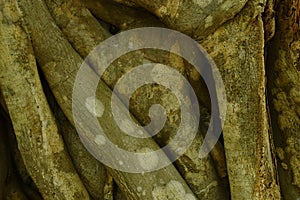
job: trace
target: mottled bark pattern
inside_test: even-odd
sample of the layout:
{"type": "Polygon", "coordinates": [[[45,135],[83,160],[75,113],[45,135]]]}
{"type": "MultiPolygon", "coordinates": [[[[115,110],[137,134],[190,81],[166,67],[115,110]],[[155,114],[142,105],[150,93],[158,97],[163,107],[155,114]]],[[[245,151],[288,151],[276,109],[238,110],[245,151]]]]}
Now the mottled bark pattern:
{"type": "Polygon", "coordinates": [[[276,181],[276,175],[270,146],[268,117],[266,107],[265,85],[264,44],[264,36],[263,25],[261,15],[264,9],[262,2],[255,0],[251,0],[235,18],[224,25],[206,39],[202,44],[213,58],[220,70],[224,81],[227,95],[227,114],[223,131],[225,145],[226,159],[231,190],[231,197],[233,200],[248,199],[280,199],[279,188],[276,181]]]}
{"type": "MultiPolygon", "coordinates": [[[[217,176],[210,157],[206,158],[202,160],[198,158],[198,153],[203,140],[201,135],[199,135],[189,150],[176,164],[181,170],[182,174],[193,191],[200,198],[208,198],[212,197],[216,199],[224,199],[224,188],[221,184],[219,179],[217,176]],[[187,166],[193,166],[192,168],[187,166]]],[[[131,103],[132,112],[142,124],[146,124],[148,115],[145,115],[153,103],[158,103],[167,109],[168,117],[170,119],[159,135],[169,135],[169,137],[175,134],[174,130],[178,129],[179,115],[180,111],[178,101],[176,104],[176,98],[165,89],[155,86],[149,85],[138,90],[132,98],[131,103]],[[151,98],[144,98],[147,96],[151,96],[151,98]],[[162,98],[161,94],[164,94],[162,98]]],[[[164,53],[161,55],[154,51],[146,51],[126,55],[114,62],[112,67],[102,77],[106,84],[112,89],[120,77],[138,65],[151,62],[151,61],[146,58],[153,58],[152,62],[160,62],[174,67],[180,72],[185,73],[185,68],[183,60],[177,56],[164,53]],[[166,58],[167,62],[163,62],[164,58],[166,58]],[[156,59],[158,54],[160,59],[156,59]]],[[[81,30],[84,36],[86,41],[92,41],[96,42],[102,39],[98,37],[91,37],[84,33],[93,28],[92,27],[89,22],[86,26],[88,30],[81,30]]],[[[74,37],[75,34],[73,29],[61,27],[66,34],[69,41],[73,41],[81,37],[74,37]]],[[[156,141],[163,146],[168,143],[168,138],[162,138],[158,137],[156,141]]],[[[59,25],[64,21],[68,20],[57,16],[58,15],[54,11],[53,15],[59,25]]],[[[83,52],[81,45],[74,44],[74,48],[79,52],[83,52]]],[[[86,43],[85,48],[92,50],[93,48],[92,43],[86,43]]],[[[81,22],[77,21],[77,26],[81,26],[81,22]]],[[[88,56],[85,53],[81,54],[82,57],[88,56]]],[[[173,48],[178,48],[175,43],[173,48]]],[[[102,35],[100,31],[98,35],[102,35]]]]}
{"type": "Polygon", "coordinates": [[[165,25],[154,16],[149,13],[145,10],[136,9],[134,8],[128,7],[124,5],[118,4],[110,0],[81,0],[94,15],[103,20],[107,22],[116,26],[122,30],[126,30],[134,28],[143,27],[164,27],[165,25]]]}
{"type": "Polygon", "coordinates": [[[271,110],[275,142],[278,161],[278,169],[281,188],[282,188],[283,199],[299,199],[300,195],[300,121],[300,38],[300,0],[287,0],[278,2],[278,6],[276,10],[276,33],[268,49],[268,62],[269,88],[271,96],[272,110],[271,110]]]}
{"type": "MultiPolygon", "coordinates": [[[[75,78],[80,65],[83,61],[64,37],[58,28],[53,22],[50,15],[47,10],[45,5],[41,2],[33,2],[30,0],[26,1],[19,1],[26,14],[26,21],[31,32],[31,35],[37,59],[48,82],[52,91],[60,106],[71,123],[74,125],[72,113],[72,104],[71,99],[75,78]],[[42,18],[43,15],[43,20],[36,20],[42,18]]],[[[145,173],[141,178],[141,174],[131,174],[109,169],[114,178],[123,192],[126,192],[126,196],[130,199],[140,199],[142,195],[147,199],[152,199],[152,190],[171,181],[175,181],[182,186],[178,189],[182,189],[194,197],[192,193],[187,185],[173,165],[171,165],[163,169],[149,173],[145,173]],[[138,189],[138,187],[144,188],[142,194],[138,189]]],[[[110,120],[111,116],[108,108],[102,117],[99,121],[103,126],[104,131],[109,131],[110,138],[114,143],[122,148],[132,151],[138,151],[144,147],[148,147],[152,149],[158,148],[152,139],[141,141],[133,140],[132,137],[122,136],[123,134],[114,122],[110,120]]],[[[111,91],[101,80],[98,86],[101,94],[96,97],[102,101],[106,108],[110,107],[110,101],[111,91]]],[[[112,155],[104,155],[109,159],[112,155]]],[[[165,190],[158,192],[162,194],[165,190]]],[[[80,106],[85,108],[85,105],[80,106]]],[[[96,149],[94,151],[100,151],[96,149]]]]}
{"type": "MultiPolygon", "coordinates": [[[[275,199],[298,200],[300,196],[300,64],[300,0],[97,0],[0,0],[0,106],[0,195],[0,200],[82,199],[177,200],[211,199],[218,200],[271,200],[275,199]],[[205,82],[194,67],[178,55],[155,49],[144,49],[128,53],[117,58],[102,75],[97,87],[95,97],[87,92],[96,84],[91,81],[96,77],[98,62],[105,58],[102,52],[95,56],[82,83],[73,87],[83,61],[96,46],[119,32],[135,28],[148,26],[169,28],[186,34],[200,43],[213,59],[222,76],[226,91],[227,102],[218,102],[227,106],[227,113],[222,136],[207,157],[199,159],[199,151],[202,145],[211,145],[203,142],[211,116],[211,98],[205,82]],[[170,162],[169,158],[161,152],[148,160],[140,159],[101,148],[109,142],[124,150],[143,153],[156,150],[170,143],[185,120],[180,118],[183,111],[181,106],[196,105],[200,107],[200,124],[196,136],[187,150],[183,150],[192,134],[191,123],[197,118],[189,111],[188,127],[170,148],[181,155],[174,163],[154,172],[150,170],[170,162]],[[112,91],[119,80],[141,64],[156,63],[153,68],[144,69],[145,74],[141,78],[152,77],[155,83],[144,85],[129,94],[132,84],[124,84],[119,87],[118,99],[112,102],[112,91]],[[125,130],[132,129],[129,120],[143,126],[149,124],[153,118],[163,121],[162,113],[151,112],[155,103],[163,107],[166,115],[166,122],[155,136],[143,139],[129,136],[125,130]],[[131,164],[146,171],[142,173],[126,173],[103,165],[91,155],[108,160],[119,166],[127,166],[132,170],[131,164]],[[124,103],[129,95],[129,108],[131,119],[119,119],[123,129],[116,122],[117,116],[112,114],[112,103],[116,106],[118,115],[125,110],[124,103]],[[198,102],[191,101],[187,98],[177,99],[175,92],[161,85],[161,80],[167,80],[184,96],[195,92],[198,102]],[[173,67],[193,88],[186,87],[183,81],[172,79],[179,74],[168,74],[158,63],[173,67]],[[72,108],[80,108],[81,118],[93,124],[74,123],[72,108]],[[88,143],[94,147],[88,152],[77,133],[84,133],[88,143]],[[84,103],[71,96],[80,89],[84,103]],[[95,135],[98,123],[107,136],[95,135]],[[92,121],[91,114],[99,120],[92,121]]],[[[151,38],[137,38],[133,34],[129,45],[146,40],[152,42],[151,38]]],[[[179,43],[175,40],[169,50],[181,51],[179,43]]],[[[165,39],[160,41],[161,46],[170,40],[165,39]]],[[[221,90],[216,85],[217,94],[221,90]]],[[[130,83],[136,83],[134,78],[130,83]]]]}
{"type": "MultiPolygon", "coordinates": [[[[169,27],[182,32],[186,34],[191,36],[197,40],[201,40],[214,31],[222,24],[228,20],[232,18],[243,8],[247,1],[248,0],[225,0],[215,1],[209,0],[205,1],[201,0],[189,0],[191,1],[180,0],[132,0],[136,6],[139,6],[145,8],[157,16],[169,27]]],[[[115,0],[118,2],[127,2],[127,0],[115,0]]]]}
{"type": "Polygon", "coordinates": [[[1,64],[0,65],[2,73],[0,83],[1,88],[13,125],[15,131],[19,149],[27,169],[45,199],[88,199],[89,196],[86,190],[76,172],[65,150],[62,139],[58,132],[53,116],[48,105],[42,89],[38,74],[34,55],[26,27],[22,19],[21,12],[15,1],[7,1],[1,5],[1,42],[0,48],[1,54],[1,64]],[[27,112],[18,112],[23,109],[27,112]]]}

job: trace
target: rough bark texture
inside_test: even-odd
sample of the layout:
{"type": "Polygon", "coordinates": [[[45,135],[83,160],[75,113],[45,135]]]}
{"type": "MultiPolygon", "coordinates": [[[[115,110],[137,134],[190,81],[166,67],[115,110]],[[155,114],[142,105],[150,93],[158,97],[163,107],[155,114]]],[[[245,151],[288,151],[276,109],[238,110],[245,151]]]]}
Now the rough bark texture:
{"type": "Polygon", "coordinates": [[[105,182],[107,182],[106,177],[106,171],[104,166],[90,154],[87,150],[83,145],[78,135],[76,130],[67,119],[55,100],[52,93],[50,92],[50,88],[44,82],[44,90],[51,108],[52,109],[61,133],[73,163],[80,177],[87,189],[89,193],[93,199],[104,199],[104,190],[105,182]]]}
{"type": "Polygon", "coordinates": [[[109,0],[95,0],[97,1],[89,0],[81,0],[88,9],[97,17],[109,23],[114,25],[122,30],[126,30],[134,28],[150,26],[153,27],[164,27],[165,25],[154,16],[149,13],[145,10],[136,9],[128,7],[124,5],[121,5],[109,0]]]}
{"type": "MultiPolygon", "coordinates": [[[[225,193],[224,189],[217,176],[210,157],[203,159],[198,159],[198,153],[203,140],[201,134],[195,138],[195,141],[190,148],[176,164],[181,169],[181,173],[185,178],[187,182],[195,194],[200,198],[205,198],[224,199],[225,193]]],[[[142,124],[147,124],[147,117],[145,114],[153,103],[158,103],[166,108],[168,113],[169,123],[165,124],[164,130],[161,131],[160,135],[169,135],[169,137],[175,134],[174,130],[178,129],[178,124],[180,117],[180,110],[179,105],[175,103],[174,98],[168,91],[157,86],[147,86],[144,88],[139,89],[131,99],[132,107],[131,106],[132,112],[142,124]],[[160,94],[165,94],[162,99],[160,94]],[[144,98],[147,96],[151,96],[151,98],[144,98]],[[139,107],[143,104],[143,108],[139,107]]],[[[150,57],[155,58],[155,53],[145,51],[147,52],[138,52],[137,55],[127,55],[120,59],[122,61],[116,60],[113,65],[115,65],[105,73],[102,78],[108,86],[112,89],[119,78],[127,72],[140,64],[148,63],[151,62],[144,57],[150,57]]],[[[87,23],[85,30],[81,30],[82,35],[75,37],[74,29],[62,26],[60,27],[64,32],[68,40],[74,44],[73,47],[79,52],[83,52],[82,48],[83,47],[72,42],[76,40],[84,41],[90,41],[84,45],[86,49],[91,51],[102,38],[96,37],[91,37],[87,34],[92,27],[91,23],[87,23]]],[[[178,56],[165,54],[165,56],[167,61],[161,63],[175,67],[178,71],[185,73],[185,69],[184,62],[178,56]]],[[[55,12],[51,12],[57,24],[61,25],[63,21],[67,21],[67,17],[61,17],[55,12]]],[[[168,143],[168,138],[159,138],[160,142],[162,146],[168,143]]],[[[77,27],[81,26],[82,22],[78,21],[73,23],[77,27]]],[[[81,53],[82,58],[88,55],[83,53],[81,53]]],[[[48,6],[53,6],[49,1],[48,6]]],[[[101,31],[99,33],[95,35],[101,35],[101,31]]],[[[174,48],[176,48],[176,44],[174,44],[174,48]]],[[[158,62],[157,58],[155,61],[154,62],[158,62]]]]}
{"type": "Polygon", "coordinates": [[[76,50],[81,54],[87,55],[91,51],[90,47],[94,47],[101,42],[110,36],[111,36],[99,23],[92,15],[87,8],[83,7],[81,2],[78,0],[65,1],[63,0],[45,0],[49,10],[58,26],[59,26],[63,33],[69,40],[72,45],[78,47],[76,50]]]}
{"type": "MultiPolygon", "coordinates": [[[[3,195],[3,199],[24,199],[39,200],[43,199],[40,194],[35,184],[30,176],[27,171],[20,152],[17,145],[17,141],[15,135],[8,113],[6,106],[5,105],[3,113],[0,108],[1,118],[1,128],[3,135],[1,136],[1,140],[4,144],[0,146],[5,148],[6,156],[7,160],[3,164],[5,163],[8,168],[7,174],[5,182],[4,192],[0,193],[3,195]]],[[[1,200],[1,194],[0,197],[1,200]]]]}
{"type": "Polygon", "coordinates": [[[20,182],[21,182],[25,185],[23,185],[24,191],[29,198],[35,200],[42,199],[42,198],[36,185],[27,171],[23,160],[19,149],[18,148],[17,140],[14,131],[13,126],[10,120],[6,119],[4,122],[6,126],[6,132],[8,137],[8,141],[10,153],[12,155],[13,166],[14,164],[15,169],[13,173],[16,173],[20,182]]]}
{"type": "MultiPolygon", "coordinates": [[[[60,31],[53,22],[45,6],[42,2],[20,1],[20,5],[22,5],[22,9],[26,15],[28,26],[30,30],[34,48],[38,61],[45,76],[60,106],[69,120],[73,123],[72,108],[71,97],[75,78],[80,65],[83,61],[68,42],[64,38],[60,31]],[[44,20],[37,20],[42,18],[44,20]]],[[[124,193],[125,192],[129,199],[140,199],[142,194],[144,199],[151,199],[153,195],[159,195],[168,192],[168,188],[160,186],[174,181],[179,184],[178,192],[183,190],[193,198],[192,193],[173,165],[171,165],[163,169],[149,173],[145,173],[142,178],[140,174],[131,174],[113,170],[109,170],[124,193]],[[142,193],[136,188],[141,187],[145,192],[142,193]],[[160,190],[156,191],[157,187],[160,187],[160,190]],[[155,190],[154,194],[151,193],[155,190]]],[[[158,148],[155,143],[151,139],[143,141],[136,141],[129,137],[119,137],[123,135],[113,122],[109,120],[111,117],[108,112],[104,112],[103,118],[99,119],[101,124],[105,124],[105,128],[109,128],[109,132],[114,140],[115,144],[131,151],[139,150],[146,146],[152,149],[158,148]]],[[[99,85],[101,94],[98,98],[107,108],[110,103],[111,90],[100,80],[99,85]]]]}
{"type": "Polygon", "coordinates": [[[1,43],[0,47],[1,55],[1,68],[2,74],[0,82],[3,95],[13,124],[17,139],[19,148],[26,167],[45,199],[66,199],[89,198],[88,194],[74,169],[70,160],[65,151],[63,142],[57,130],[55,122],[48,105],[41,86],[30,41],[23,21],[21,17],[21,13],[19,8],[14,1],[8,1],[1,4],[1,43]],[[20,110],[26,110],[26,112],[17,112],[20,110]]]}
{"type": "MultiPolygon", "coordinates": [[[[210,1],[194,0],[190,1],[178,0],[169,0],[165,1],[161,0],[133,0],[130,2],[134,2],[134,5],[142,7],[146,9],[154,14],[158,17],[169,27],[182,32],[189,35],[197,40],[201,40],[214,31],[222,24],[228,20],[234,17],[244,6],[247,0],[241,0],[233,1],[229,0],[219,1],[210,1]]],[[[128,1],[122,0],[114,0],[123,3],[128,1]]]]}
{"type": "MultiPolygon", "coordinates": [[[[198,199],[240,200],[248,199],[267,200],[280,199],[295,200],[300,198],[300,65],[300,0],[217,0],[80,0],[0,0],[0,106],[0,194],[0,199],[34,199],[102,199],[106,200],[121,199],[185,200],[198,199]],[[199,151],[210,122],[212,101],[205,82],[194,67],[178,55],[155,49],[144,49],[128,53],[116,59],[102,75],[93,101],[98,102],[96,108],[72,98],[75,79],[84,58],[99,44],[120,31],[147,26],[170,28],[187,34],[201,44],[212,57],[222,76],[226,89],[227,103],[227,114],[222,136],[207,157],[199,159],[199,151]],[[148,125],[153,118],[163,119],[158,115],[152,115],[151,108],[155,103],[165,108],[166,120],[160,132],[151,138],[141,139],[127,135],[117,124],[111,109],[111,97],[118,81],[136,67],[146,63],[159,63],[171,66],[185,78],[193,88],[186,88],[182,81],[172,82],[173,77],[166,74],[159,64],[145,74],[154,78],[156,73],[173,84],[185,97],[194,90],[200,106],[200,126],[190,147],[172,164],[162,169],[138,174],[122,172],[103,165],[92,156],[98,154],[118,165],[128,165],[124,161],[137,164],[146,171],[155,166],[169,161],[164,152],[150,161],[129,158],[101,149],[101,145],[108,144],[106,139],[99,141],[94,131],[77,123],[76,131],[73,116],[72,103],[81,109],[83,118],[89,120],[91,115],[97,116],[98,121],[92,121],[91,128],[99,123],[110,142],[124,150],[143,153],[161,148],[170,143],[176,134],[181,123],[182,108],[180,104],[189,105],[196,103],[186,99],[179,101],[174,92],[159,84],[148,84],[136,89],[129,99],[130,119],[121,118],[122,125],[128,125],[128,119],[139,125],[148,125]],[[95,147],[88,153],[76,132],[80,129],[89,138],[88,142],[95,147]],[[100,105],[101,115],[96,111],[100,105]],[[37,63],[41,70],[37,71],[37,63]]],[[[82,97],[87,97],[88,89],[93,87],[92,79],[98,77],[96,65],[103,57],[97,57],[95,62],[89,63],[88,74],[84,81],[88,86],[82,89],[82,97]]],[[[119,115],[124,106],[125,97],[132,85],[123,85],[118,90],[119,98],[116,103],[119,115]]],[[[178,152],[191,135],[191,130],[184,130],[184,137],[168,150],[178,152]]],[[[179,43],[175,42],[170,49],[180,52],[179,43]]],[[[142,41],[132,35],[132,42],[142,41]]],[[[189,123],[196,117],[190,113],[189,123]]]]}
{"type": "Polygon", "coordinates": [[[278,2],[278,6],[276,10],[276,32],[275,37],[271,41],[268,50],[268,64],[269,86],[269,90],[271,95],[273,128],[277,155],[278,159],[278,167],[280,183],[284,200],[285,199],[298,199],[300,196],[300,135],[300,64],[300,0],[286,0],[278,2]]]}
{"type": "Polygon", "coordinates": [[[274,166],[273,154],[270,147],[269,126],[266,105],[265,87],[264,42],[264,34],[261,14],[264,9],[264,2],[250,0],[240,13],[232,20],[225,24],[204,40],[202,44],[213,58],[219,68],[226,86],[227,100],[227,114],[223,131],[225,146],[226,158],[232,199],[280,199],[280,194],[278,184],[276,180],[276,170],[274,166]]]}
{"type": "MultiPolygon", "coordinates": [[[[218,178],[210,156],[202,159],[198,158],[200,147],[203,142],[203,138],[200,132],[198,131],[197,135],[191,145],[179,159],[175,163],[180,172],[198,198],[226,199],[226,193],[218,178]]],[[[180,123],[180,105],[175,95],[167,89],[158,85],[146,85],[137,89],[130,99],[130,110],[144,126],[149,123],[149,116],[144,113],[148,113],[152,105],[157,104],[161,105],[165,108],[167,116],[167,120],[162,130],[154,137],[156,141],[160,146],[164,146],[168,144],[173,136],[175,135],[180,123]]],[[[140,57],[136,62],[132,62],[133,59],[129,59],[129,55],[126,56],[127,59],[123,59],[123,63],[116,60],[115,65],[104,74],[103,78],[110,87],[113,87],[120,76],[125,74],[133,68],[148,61],[141,58],[145,57],[152,57],[153,58],[152,62],[158,62],[173,67],[185,76],[186,72],[184,63],[182,59],[172,54],[167,54],[161,53],[164,59],[159,60],[154,58],[155,53],[144,51],[140,57]],[[112,73],[124,71],[124,74],[121,73],[116,76],[111,75],[112,73]],[[130,62],[124,62],[124,60],[128,60],[130,62]]],[[[180,88],[183,83],[176,83],[178,86],[178,90],[188,92],[190,91],[186,88],[180,88]]],[[[127,89],[126,86],[122,90],[119,98],[123,99],[127,89]]],[[[170,80],[173,77],[164,77],[170,80]]],[[[132,58],[139,58],[139,55],[132,58]]],[[[188,132],[185,138],[187,138],[189,133],[188,132]]],[[[176,48],[176,44],[174,44],[174,48],[176,48]]]]}

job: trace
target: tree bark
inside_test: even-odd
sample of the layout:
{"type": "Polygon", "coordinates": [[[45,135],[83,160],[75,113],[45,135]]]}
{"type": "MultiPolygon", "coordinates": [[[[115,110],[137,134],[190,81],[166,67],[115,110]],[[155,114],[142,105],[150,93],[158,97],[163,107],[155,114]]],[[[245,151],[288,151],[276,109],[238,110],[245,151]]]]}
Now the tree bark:
{"type": "MultiPolygon", "coordinates": [[[[50,87],[60,106],[71,123],[74,125],[72,113],[72,104],[71,99],[75,78],[80,65],[83,61],[68,42],[64,38],[58,27],[55,26],[46,7],[42,2],[20,1],[21,7],[27,18],[26,21],[30,30],[34,49],[40,66],[48,82],[50,87]]],[[[186,193],[193,195],[186,183],[181,177],[173,165],[171,165],[163,169],[157,171],[144,174],[142,179],[140,174],[131,174],[109,169],[122,191],[126,192],[126,196],[130,199],[140,199],[142,194],[136,189],[139,187],[143,188],[145,194],[144,198],[152,198],[152,190],[161,185],[153,186],[159,183],[161,178],[165,184],[173,181],[179,183],[186,193]]],[[[152,149],[156,149],[157,147],[153,140],[137,141],[127,137],[120,137],[121,133],[114,123],[108,121],[108,114],[104,113],[104,118],[102,123],[105,123],[107,127],[110,127],[109,133],[112,134],[111,138],[115,138],[114,143],[121,147],[123,146],[132,151],[141,149],[146,146],[152,149]]],[[[99,85],[102,95],[97,97],[102,101],[104,105],[109,105],[110,99],[106,98],[111,96],[111,90],[100,80],[99,85]]],[[[161,190],[157,191],[157,196],[163,193],[169,188],[163,186],[161,190]]]]}
{"type": "MultiPolygon", "coordinates": [[[[162,20],[169,27],[182,32],[200,41],[206,37],[215,30],[221,25],[228,20],[234,17],[243,8],[247,1],[247,0],[232,1],[228,0],[222,1],[198,1],[170,0],[166,1],[158,0],[153,1],[145,0],[132,0],[129,2],[133,2],[135,7],[142,7],[154,14],[162,20]]],[[[114,0],[126,4],[127,1],[123,0],[114,0]]]]}
{"type": "Polygon", "coordinates": [[[45,199],[74,199],[81,198],[88,199],[89,197],[87,192],[74,169],[72,164],[64,148],[63,142],[59,134],[52,114],[50,110],[43,92],[39,78],[32,48],[20,10],[16,3],[12,1],[3,2],[1,12],[2,16],[1,31],[1,69],[2,73],[1,80],[1,88],[15,131],[20,151],[26,167],[36,184],[45,199]],[[19,112],[19,110],[24,110],[27,112],[19,112]]]}
{"type": "MultiPolygon", "coordinates": [[[[222,0],[214,1],[192,0],[188,1],[180,0],[125,0],[38,0],[0,0],[0,128],[0,199],[106,199],[157,199],[162,200],[175,199],[220,199],[295,200],[300,197],[300,72],[300,0],[294,0],[222,0]],[[116,164],[122,165],[122,158],[102,150],[99,145],[88,152],[77,133],[83,132],[92,139],[90,143],[97,143],[92,130],[76,123],[73,118],[72,102],[84,110],[86,106],[72,98],[76,76],[84,60],[95,47],[119,32],[147,26],[169,28],[186,34],[198,42],[208,52],[221,74],[226,90],[227,102],[218,102],[227,106],[227,111],[222,135],[208,156],[200,159],[199,152],[211,119],[212,101],[204,79],[190,63],[179,56],[169,52],[152,49],[144,49],[128,53],[116,59],[102,75],[96,91],[95,101],[100,101],[104,108],[98,121],[110,142],[124,150],[143,153],[166,146],[173,139],[182,120],[180,102],[172,91],[158,84],[148,84],[136,89],[130,98],[129,110],[132,120],[138,125],[148,125],[151,121],[151,108],[155,103],[165,108],[166,120],[163,128],[153,137],[141,139],[126,135],[117,124],[111,112],[111,95],[119,80],[137,66],[148,63],[158,63],[170,66],[181,74],[193,88],[185,88],[183,82],[174,83],[179,90],[186,94],[194,90],[199,103],[200,121],[196,136],[190,146],[173,164],[155,171],[140,173],[130,173],[117,170],[104,165],[93,156],[100,154],[116,164]]],[[[124,109],[128,89],[125,85],[119,91],[117,102],[118,109],[124,109]]],[[[92,78],[98,75],[92,63],[88,63],[88,76],[85,82],[92,88],[92,78]]],[[[145,161],[141,165],[147,168],[158,163],[145,161]]],[[[160,161],[164,163],[169,161],[168,155],[162,154],[160,161]]],[[[181,52],[178,41],[170,49],[181,52]]],[[[192,132],[186,130],[182,142],[186,141],[192,132]]],[[[167,81],[172,78],[159,71],[167,81]]],[[[82,95],[88,95],[87,90],[83,90],[82,95]]],[[[172,151],[179,150],[174,144],[172,151]]],[[[215,87],[217,93],[221,88],[215,87]]],[[[137,163],[132,158],[131,163],[137,163]]],[[[192,104],[187,100],[186,105],[192,104]]]]}
{"type": "Polygon", "coordinates": [[[279,3],[276,11],[276,33],[274,38],[270,42],[268,50],[268,64],[269,86],[271,105],[271,111],[273,123],[274,136],[278,161],[278,169],[281,189],[284,199],[297,199],[300,195],[300,173],[299,169],[300,163],[300,109],[300,76],[299,72],[300,68],[300,57],[299,53],[300,49],[300,28],[299,24],[300,20],[300,1],[285,0],[279,3]]]}
{"type": "Polygon", "coordinates": [[[225,83],[227,98],[227,114],[223,130],[226,158],[232,199],[280,199],[280,193],[277,181],[272,149],[270,138],[265,91],[266,78],[264,60],[264,35],[263,24],[261,14],[265,8],[259,1],[254,0],[248,2],[241,12],[232,20],[222,26],[201,43],[207,49],[219,68],[225,83]],[[230,51],[225,50],[230,48],[230,51]]]}

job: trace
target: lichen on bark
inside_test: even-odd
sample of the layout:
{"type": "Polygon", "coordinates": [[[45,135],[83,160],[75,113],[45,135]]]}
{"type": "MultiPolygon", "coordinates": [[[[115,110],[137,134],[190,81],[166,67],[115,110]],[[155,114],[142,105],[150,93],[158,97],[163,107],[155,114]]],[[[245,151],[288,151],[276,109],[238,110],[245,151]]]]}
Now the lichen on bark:
{"type": "Polygon", "coordinates": [[[17,2],[13,1],[1,2],[1,39],[1,70],[3,74],[0,80],[1,89],[12,121],[18,144],[19,149],[27,169],[45,199],[63,199],[90,198],[72,164],[65,149],[61,136],[59,135],[57,127],[43,92],[38,73],[34,55],[27,29],[17,2]],[[26,110],[26,112],[17,112],[20,110],[26,110]]]}
{"type": "Polygon", "coordinates": [[[276,32],[274,37],[270,42],[268,50],[268,58],[267,62],[268,66],[269,85],[269,89],[271,105],[271,112],[276,150],[278,159],[278,168],[280,184],[282,189],[282,194],[284,199],[297,199],[300,195],[300,173],[299,169],[300,163],[300,138],[299,134],[300,130],[300,86],[299,61],[300,57],[299,53],[300,47],[300,29],[299,25],[300,17],[300,0],[293,1],[287,0],[277,4],[276,13],[276,32]]]}

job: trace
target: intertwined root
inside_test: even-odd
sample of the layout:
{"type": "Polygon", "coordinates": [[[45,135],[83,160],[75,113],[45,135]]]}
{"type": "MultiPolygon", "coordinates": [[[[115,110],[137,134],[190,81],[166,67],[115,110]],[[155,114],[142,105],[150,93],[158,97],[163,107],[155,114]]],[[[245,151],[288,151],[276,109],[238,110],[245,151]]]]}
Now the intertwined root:
{"type": "MultiPolygon", "coordinates": [[[[220,199],[289,199],[297,199],[300,195],[300,143],[300,133],[299,19],[299,1],[286,0],[277,5],[276,1],[245,0],[233,1],[135,0],[95,0],[40,0],[0,1],[0,100],[1,106],[0,139],[0,199],[39,199],[220,199]],[[174,29],[186,34],[201,44],[211,57],[223,79],[227,101],[223,103],[227,109],[222,136],[207,157],[200,158],[199,153],[213,113],[211,95],[205,82],[195,68],[186,60],[171,52],[183,50],[175,41],[169,52],[153,49],[142,49],[120,56],[101,76],[94,101],[101,100],[101,105],[110,105],[112,90],[121,78],[138,66],[147,63],[160,63],[171,67],[176,70],[189,82],[197,97],[200,109],[200,126],[192,143],[174,163],[164,168],[144,173],[127,173],[105,166],[89,153],[77,134],[72,107],[72,96],[76,77],[83,61],[95,47],[119,32],[148,26],[174,29]],[[277,169],[276,154],[279,159],[277,169]]],[[[159,104],[166,110],[167,120],[159,134],[154,137],[141,140],[124,134],[110,116],[107,108],[102,108],[101,113],[93,112],[104,126],[109,139],[116,145],[133,152],[158,149],[168,144],[174,137],[181,122],[180,103],[172,91],[158,84],[147,84],[136,90],[130,98],[131,119],[140,125],[150,124],[148,113],[153,104],[159,104]]],[[[158,159],[141,163],[148,170],[158,159]]],[[[180,82],[175,82],[180,91],[191,92],[180,82]]],[[[102,155],[114,160],[114,155],[102,155]]],[[[220,87],[215,86],[216,93],[221,91],[220,87]]],[[[101,145],[104,141],[98,138],[97,142],[101,145]]],[[[166,155],[161,161],[168,162],[166,155]]],[[[120,102],[125,101],[120,94],[120,102]]],[[[187,100],[185,104],[194,104],[187,100]]]]}

